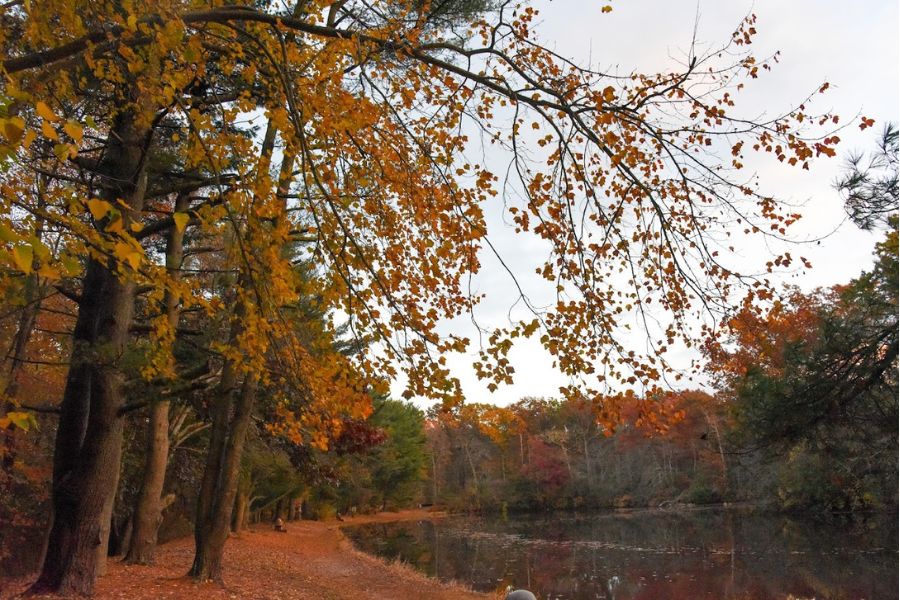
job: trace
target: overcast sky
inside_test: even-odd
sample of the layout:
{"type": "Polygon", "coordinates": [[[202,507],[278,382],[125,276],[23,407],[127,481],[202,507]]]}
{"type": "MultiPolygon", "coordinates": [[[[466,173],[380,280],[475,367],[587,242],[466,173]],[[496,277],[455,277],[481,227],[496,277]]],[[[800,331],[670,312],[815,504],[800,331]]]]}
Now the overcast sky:
{"type": "MultiPolygon", "coordinates": [[[[862,232],[845,220],[840,198],[831,186],[840,171],[844,155],[853,150],[868,150],[874,145],[874,133],[887,121],[898,121],[898,28],[898,3],[894,0],[855,2],[824,0],[759,0],[755,3],[732,0],[612,0],[613,13],[603,14],[601,0],[545,0],[534,4],[540,11],[538,35],[545,44],[581,64],[606,68],[617,65],[621,71],[653,71],[677,68],[674,59],[688,51],[696,21],[698,42],[715,45],[726,41],[747,12],[758,16],[754,54],[761,58],[780,50],[780,63],[741,94],[737,108],[745,115],[775,114],[791,107],[827,80],[831,85],[829,93],[819,98],[813,112],[834,111],[852,125],[840,133],[839,158],[815,162],[809,171],[785,168],[770,160],[755,165],[763,191],[792,202],[804,203],[802,221],[792,229],[795,237],[818,237],[838,229],[819,244],[806,245],[796,251],[813,261],[813,270],[787,275],[784,281],[808,289],[846,282],[871,265],[871,252],[879,235],[862,232]],[[877,120],[876,128],[861,133],[857,126],[859,113],[877,120]]],[[[555,396],[566,380],[551,368],[551,359],[536,342],[526,342],[512,350],[511,359],[517,371],[516,382],[491,394],[471,373],[471,357],[456,357],[449,360],[455,374],[462,381],[467,401],[508,404],[526,396],[555,396]]],[[[509,281],[490,257],[484,257],[484,270],[477,280],[478,289],[489,295],[477,313],[482,327],[505,326],[511,301],[509,281]]],[[[491,233],[506,260],[519,272],[530,272],[543,258],[539,242],[528,242],[495,228],[491,233]]],[[[490,225],[501,223],[502,204],[484,207],[490,225]]],[[[766,249],[759,247],[738,248],[748,260],[766,249]]],[[[472,336],[462,322],[447,325],[456,333],[472,336]]],[[[683,353],[672,358],[686,366],[695,355],[683,353]]],[[[402,389],[402,380],[393,387],[397,396],[402,389]]]]}

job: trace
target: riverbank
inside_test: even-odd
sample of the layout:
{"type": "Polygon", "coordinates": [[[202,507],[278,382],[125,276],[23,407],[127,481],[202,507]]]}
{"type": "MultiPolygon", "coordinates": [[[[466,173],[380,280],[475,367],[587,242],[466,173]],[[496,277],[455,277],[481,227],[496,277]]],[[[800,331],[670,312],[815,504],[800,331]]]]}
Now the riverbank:
{"type": "MultiPolygon", "coordinates": [[[[406,565],[386,562],[356,550],[340,531],[341,525],[439,518],[443,514],[419,510],[359,516],[340,522],[301,521],[287,524],[287,534],[260,527],[246,531],[228,541],[225,552],[225,585],[197,584],[185,576],[193,557],[193,544],[190,538],[180,539],[158,547],[156,566],[131,566],[114,559],[109,561],[108,574],[97,581],[95,599],[133,599],[216,600],[222,599],[297,600],[358,600],[362,598],[406,600],[430,599],[445,600],[485,599],[491,596],[473,592],[460,585],[446,584],[426,576],[406,565]]],[[[0,598],[13,598],[27,587],[27,580],[0,583],[0,598]]]]}

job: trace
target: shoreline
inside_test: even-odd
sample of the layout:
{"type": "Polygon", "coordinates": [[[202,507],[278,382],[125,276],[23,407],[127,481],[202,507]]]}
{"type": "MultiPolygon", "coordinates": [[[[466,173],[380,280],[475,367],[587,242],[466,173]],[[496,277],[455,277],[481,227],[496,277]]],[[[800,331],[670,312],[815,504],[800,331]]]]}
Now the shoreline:
{"type": "MultiPolygon", "coordinates": [[[[494,595],[475,592],[458,583],[445,583],[424,574],[405,564],[389,562],[356,549],[340,530],[344,526],[378,522],[440,519],[447,513],[417,509],[357,516],[341,521],[296,521],[287,523],[287,534],[261,527],[245,530],[227,541],[224,560],[224,586],[213,583],[196,583],[186,576],[193,557],[193,543],[190,537],[178,539],[159,546],[155,566],[126,565],[117,558],[109,559],[107,575],[98,579],[93,598],[103,599],[124,598],[146,599],[167,598],[179,600],[233,599],[286,600],[357,600],[361,598],[388,598],[398,600],[416,600],[423,598],[442,600],[487,599],[494,595]]],[[[0,583],[0,598],[14,598],[23,592],[35,576],[0,583]]]]}

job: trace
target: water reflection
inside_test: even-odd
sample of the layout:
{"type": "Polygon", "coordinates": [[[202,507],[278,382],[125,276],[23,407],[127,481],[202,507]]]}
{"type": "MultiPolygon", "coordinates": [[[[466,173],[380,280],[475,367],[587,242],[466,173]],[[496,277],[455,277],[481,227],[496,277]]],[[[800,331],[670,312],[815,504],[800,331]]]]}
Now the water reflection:
{"type": "Polygon", "coordinates": [[[492,591],[510,585],[526,587],[539,594],[539,598],[576,600],[599,598],[614,600],[710,598],[766,600],[794,597],[841,600],[897,598],[897,523],[889,514],[849,523],[826,525],[736,511],[703,511],[677,514],[644,513],[518,518],[504,522],[496,519],[452,518],[431,522],[375,524],[344,528],[346,533],[361,549],[392,559],[399,558],[434,576],[462,581],[481,591],[492,591]]]}

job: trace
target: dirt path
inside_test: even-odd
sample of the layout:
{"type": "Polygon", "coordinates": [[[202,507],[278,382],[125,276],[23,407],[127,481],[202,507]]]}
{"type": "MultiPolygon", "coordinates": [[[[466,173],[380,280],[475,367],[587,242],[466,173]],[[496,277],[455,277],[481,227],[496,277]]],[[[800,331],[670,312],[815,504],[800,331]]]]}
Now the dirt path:
{"type": "MultiPolygon", "coordinates": [[[[355,550],[339,531],[339,526],[369,522],[382,522],[436,518],[435,514],[424,511],[405,511],[352,518],[344,523],[307,521],[288,523],[288,534],[261,528],[228,540],[225,553],[225,585],[196,584],[184,576],[190,566],[193,556],[192,540],[187,538],[164,544],[158,549],[156,567],[129,566],[115,560],[110,561],[108,575],[99,579],[95,597],[100,599],[129,598],[203,600],[210,599],[333,600],[350,599],[443,600],[484,599],[492,596],[474,593],[460,586],[440,583],[404,565],[390,564],[355,550]]],[[[24,583],[20,582],[0,595],[5,598],[24,589],[24,583]]]]}

